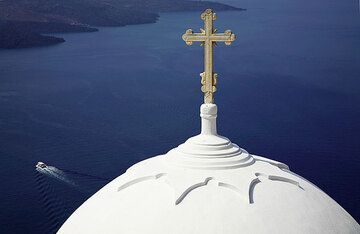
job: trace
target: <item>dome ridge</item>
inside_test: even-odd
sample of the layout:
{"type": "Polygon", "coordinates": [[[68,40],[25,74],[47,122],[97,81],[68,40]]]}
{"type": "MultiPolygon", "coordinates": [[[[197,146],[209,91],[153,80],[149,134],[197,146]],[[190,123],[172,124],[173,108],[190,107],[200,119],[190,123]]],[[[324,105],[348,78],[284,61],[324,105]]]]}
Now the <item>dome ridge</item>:
{"type": "Polygon", "coordinates": [[[168,163],[174,165],[184,167],[211,170],[226,169],[230,169],[248,166],[254,163],[254,159],[248,152],[237,145],[231,142],[228,138],[218,135],[216,127],[217,109],[216,104],[208,103],[206,104],[202,104],[200,108],[201,126],[201,133],[198,135],[190,138],[184,143],[180,145],[176,148],[169,151],[166,156],[168,163]]]}
{"type": "Polygon", "coordinates": [[[287,172],[287,170],[282,168],[288,168],[286,165],[272,160],[268,161],[259,156],[253,156],[254,161],[252,166],[239,168],[231,170],[227,173],[223,170],[198,170],[190,168],[185,169],[169,164],[165,157],[168,155],[161,155],[150,160],[146,160],[134,167],[129,168],[122,181],[119,181],[117,185],[117,191],[121,192],[132,186],[144,182],[151,180],[159,180],[163,183],[165,183],[174,191],[174,204],[179,205],[193,191],[204,186],[208,186],[211,181],[212,186],[218,186],[219,189],[224,188],[229,189],[239,195],[242,201],[249,204],[254,204],[254,190],[258,183],[262,183],[281,182],[298,188],[304,190],[302,183],[297,179],[295,175],[287,172]],[[285,165],[281,168],[276,164],[285,165]]]}

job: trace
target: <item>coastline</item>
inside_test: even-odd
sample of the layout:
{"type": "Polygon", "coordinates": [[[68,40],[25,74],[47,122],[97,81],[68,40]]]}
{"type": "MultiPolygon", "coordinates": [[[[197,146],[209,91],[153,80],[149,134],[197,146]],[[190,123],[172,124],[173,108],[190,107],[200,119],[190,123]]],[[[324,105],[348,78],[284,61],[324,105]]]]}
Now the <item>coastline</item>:
{"type": "MultiPolygon", "coordinates": [[[[220,11],[242,11],[247,9],[236,7],[216,2],[200,1],[189,1],[177,2],[174,4],[169,4],[165,2],[159,2],[153,1],[157,3],[152,5],[145,11],[135,9],[123,10],[124,6],[118,6],[118,9],[107,10],[110,14],[102,12],[103,17],[94,15],[94,13],[79,8],[79,6],[73,6],[72,12],[80,12],[84,14],[74,18],[69,16],[69,13],[63,13],[62,18],[54,21],[54,16],[47,16],[49,20],[41,19],[42,13],[37,17],[30,16],[26,19],[21,18],[22,9],[5,19],[0,19],[0,49],[15,49],[48,46],[66,42],[66,38],[50,35],[54,33],[71,33],[94,32],[99,31],[98,27],[122,27],[130,25],[151,24],[156,23],[160,17],[159,13],[184,12],[194,12],[201,11],[205,8],[214,8],[220,11]]],[[[8,6],[2,5],[6,12],[8,6]]]]}

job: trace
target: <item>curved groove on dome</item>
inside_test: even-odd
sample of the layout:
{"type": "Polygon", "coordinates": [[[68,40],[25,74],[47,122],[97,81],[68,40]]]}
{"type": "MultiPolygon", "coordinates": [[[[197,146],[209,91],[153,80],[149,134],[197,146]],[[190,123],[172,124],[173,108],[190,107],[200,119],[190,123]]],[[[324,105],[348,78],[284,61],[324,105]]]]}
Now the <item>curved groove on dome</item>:
{"type": "Polygon", "coordinates": [[[290,170],[289,166],[285,164],[284,163],[269,159],[256,155],[252,155],[256,161],[259,161],[268,163],[277,167],[282,170],[290,170]]]}
{"type": "Polygon", "coordinates": [[[250,182],[248,195],[249,197],[249,204],[253,204],[254,202],[253,196],[254,190],[256,185],[261,182],[259,178],[256,178],[254,179],[250,182]]]}
{"type": "Polygon", "coordinates": [[[222,187],[227,188],[235,192],[240,195],[241,195],[241,193],[240,189],[233,185],[226,183],[220,182],[219,181],[218,186],[222,187]]]}
{"type": "Polygon", "coordinates": [[[301,186],[300,187],[300,183],[297,181],[287,178],[279,176],[270,175],[269,174],[268,179],[274,181],[279,181],[289,183],[294,185],[298,187],[303,190],[305,189],[301,186]]]}
{"type": "Polygon", "coordinates": [[[209,177],[207,178],[202,182],[195,184],[186,189],[175,202],[175,205],[177,205],[182,202],[183,199],[192,191],[197,188],[204,186],[206,186],[210,180],[214,180],[213,179],[212,177],[209,177]]]}
{"type": "Polygon", "coordinates": [[[288,183],[294,185],[302,190],[304,190],[304,189],[300,184],[299,182],[285,177],[273,175],[268,175],[261,173],[255,173],[256,178],[251,181],[249,187],[249,203],[252,204],[254,203],[254,190],[256,185],[262,182],[262,180],[258,177],[263,177],[267,179],[272,181],[276,181],[288,183]]]}
{"type": "MultiPolygon", "coordinates": [[[[259,177],[263,177],[269,180],[276,181],[278,181],[292,184],[302,189],[303,191],[304,189],[299,185],[301,184],[297,181],[293,180],[292,179],[281,176],[272,175],[268,175],[261,173],[255,173],[255,177],[256,175],[259,179],[259,177]]],[[[260,180],[261,182],[261,179],[260,180]]]]}
{"type": "Polygon", "coordinates": [[[166,173],[159,173],[159,174],[147,176],[137,178],[130,181],[126,183],[119,187],[117,191],[119,192],[120,191],[133,185],[144,181],[151,180],[155,180],[160,178],[166,175],[166,173]]]}
{"type": "Polygon", "coordinates": [[[291,175],[299,178],[305,181],[313,186],[319,190],[322,191],[321,188],[320,188],[316,185],[310,181],[303,177],[293,172],[288,169],[281,169],[282,171],[291,175]]]}

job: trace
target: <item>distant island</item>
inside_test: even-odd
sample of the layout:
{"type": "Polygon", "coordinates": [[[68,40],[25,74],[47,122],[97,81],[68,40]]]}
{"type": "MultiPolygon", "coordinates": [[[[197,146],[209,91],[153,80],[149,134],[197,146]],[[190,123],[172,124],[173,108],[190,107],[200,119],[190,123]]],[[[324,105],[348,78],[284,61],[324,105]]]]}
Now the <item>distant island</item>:
{"type": "Polygon", "coordinates": [[[22,48],[51,45],[59,43],[65,42],[65,39],[52,36],[47,36],[43,34],[71,32],[91,32],[98,31],[97,26],[121,26],[137,24],[155,23],[158,19],[161,12],[198,11],[202,11],[207,8],[211,8],[218,11],[235,10],[245,10],[216,2],[204,1],[174,0],[0,0],[0,48],[12,49],[13,48],[22,48]]]}

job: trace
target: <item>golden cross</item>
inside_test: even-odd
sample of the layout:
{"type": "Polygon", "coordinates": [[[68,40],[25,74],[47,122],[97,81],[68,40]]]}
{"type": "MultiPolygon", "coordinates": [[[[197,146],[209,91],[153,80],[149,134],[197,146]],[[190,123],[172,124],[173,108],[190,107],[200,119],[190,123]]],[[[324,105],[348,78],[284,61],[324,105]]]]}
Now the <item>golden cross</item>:
{"type": "Polygon", "coordinates": [[[217,30],[213,28],[213,23],[216,19],[216,13],[210,9],[206,9],[201,15],[201,19],[204,20],[204,29],[200,29],[201,33],[194,33],[192,29],[188,29],[182,38],[186,43],[187,45],[191,45],[195,42],[201,42],[201,45],[204,46],[204,72],[200,74],[201,78],[201,82],[202,86],[201,89],[204,94],[204,103],[214,103],[214,92],[216,92],[217,78],[217,74],[213,72],[213,48],[216,42],[225,42],[226,45],[230,45],[235,39],[235,34],[232,33],[231,30],[227,30],[223,33],[216,33],[217,30]]]}

